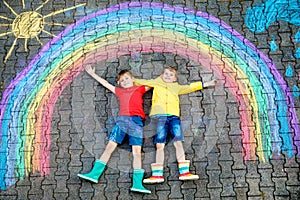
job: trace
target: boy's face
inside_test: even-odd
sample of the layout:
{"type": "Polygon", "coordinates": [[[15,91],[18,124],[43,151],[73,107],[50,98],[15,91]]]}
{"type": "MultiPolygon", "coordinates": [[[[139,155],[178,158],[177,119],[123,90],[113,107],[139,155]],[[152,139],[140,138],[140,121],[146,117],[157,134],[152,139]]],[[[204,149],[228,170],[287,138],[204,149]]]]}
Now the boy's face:
{"type": "Polygon", "coordinates": [[[163,81],[168,83],[175,82],[177,79],[176,74],[177,73],[168,69],[165,69],[162,75],[161,76],[161,77],[163,81]]]}
{"type": "Polygon", "coordinates": [[[122,88],[128,88],[133,86],[134,84],[134,80],[132,76],[130,74],[126,73],[122,75],[119,80],[118,83],[122,88]]]}

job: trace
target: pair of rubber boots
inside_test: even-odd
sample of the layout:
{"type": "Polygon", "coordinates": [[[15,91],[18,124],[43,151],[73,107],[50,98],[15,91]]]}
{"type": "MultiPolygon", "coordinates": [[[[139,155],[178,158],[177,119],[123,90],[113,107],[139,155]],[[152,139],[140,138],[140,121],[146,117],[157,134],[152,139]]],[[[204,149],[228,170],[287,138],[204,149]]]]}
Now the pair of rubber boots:
{"type": "MultiPolygon", "coordinates": [[[[148,184],[160,183],[164,182],[163,171],[163,164],[157,163],[153,163],[151,164],[152,176],[148,178],[143,180],[143,183],[148,184]]],[[[197,175],[191,174],[189,170],[190,165],[190,161],[188,160],[181,160],[183,161],[178,161],[178,165],[180,176],[179,175],[179,180],[184,180],[182,181],[189,180],[198,180],[199,178],[199,176],[197,175]]]]}
{"type": "MultiPolygon", "coordinates": [[[[98,180],[101,175],[103,172],[106,166],[106,163],[99,160],[96,160],[94,165],[92,169],[89,173],[83,174],[78,174],[78,177],[90,181],[94,183],[98,183],[98,180]]],[[[147,189],[142,185],[142,181],[144,176],[144,170],[142,169],[134,169],[133,174],[133,184],[130,190],[136,192],[144,193],[146,194],[150,194],[151,192],[151,191],[147,189]]]]}

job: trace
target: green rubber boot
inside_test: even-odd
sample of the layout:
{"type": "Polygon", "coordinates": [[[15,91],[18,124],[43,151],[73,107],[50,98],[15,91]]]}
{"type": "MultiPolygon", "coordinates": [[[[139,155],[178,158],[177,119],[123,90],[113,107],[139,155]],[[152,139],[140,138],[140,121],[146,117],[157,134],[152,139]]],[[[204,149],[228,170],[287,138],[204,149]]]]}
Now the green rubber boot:
{"type": "Polygon", "coordinates": [[[89,173],[85,174],[78,174],[77,176],[83,179],[90,181],[94,183],[98,183],[98,180],[101,175],[103,172],[105,168],[106,164],[106,163],[100,160],[96,160],[92,169],[89,173]]]}
{"type": "Polygon", "coordinates": [[[144,170],[142,169],[134,169],[133,176],[133,185],[131,189],[129,190],[136,192],[138,192],[146,194],[150,194],[151,192],[151,191],[147,189],[142,185],[142,181],[144,176],[144,170]]]}

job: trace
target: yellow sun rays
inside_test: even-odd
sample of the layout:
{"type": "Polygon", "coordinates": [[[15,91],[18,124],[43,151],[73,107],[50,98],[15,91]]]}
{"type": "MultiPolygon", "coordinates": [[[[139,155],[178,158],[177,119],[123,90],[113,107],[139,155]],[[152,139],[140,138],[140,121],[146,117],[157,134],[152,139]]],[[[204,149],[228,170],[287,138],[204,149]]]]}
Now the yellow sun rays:
{"type": "MultiPolygon", "coordinates": [[[[13,10],[13,8],[4,0],[3,1],[4,5],[11,11],[11,13],[15,15],[14,19],[9,18],[4,16],[0,16],[1,19],[4,19],[12,23],[0,24],[0,27],[8,27],[12,28],[8,32],[0,33],[0,37],[10,35],[14,35],[15,37],[14,41],[5,57],[4,64],[11,55],[13,51],[18,39],[25,39],[25,51],[28,51],[28,39],[34,38],[38,41],[40,45],[43,45],[40,40],[39,36],[42,32],[52,36],[52,37],[56,37],[55,35],[49,32],[44,29],[44,25],[64,26],[65,24],[56,23],[50,22],[46,22],[45,19],[58,14],[80,7],[85,5],[86,3],[81,4],[68,8],[56,11],[44,16],[38,12],[42,7],[50,1],[47,0],[41,5],[33,11],[29,11],[23,12],[19,14],[13,10]]],[[[22,0],[22,5],[25,9],[25,0],[22,0]]]]}

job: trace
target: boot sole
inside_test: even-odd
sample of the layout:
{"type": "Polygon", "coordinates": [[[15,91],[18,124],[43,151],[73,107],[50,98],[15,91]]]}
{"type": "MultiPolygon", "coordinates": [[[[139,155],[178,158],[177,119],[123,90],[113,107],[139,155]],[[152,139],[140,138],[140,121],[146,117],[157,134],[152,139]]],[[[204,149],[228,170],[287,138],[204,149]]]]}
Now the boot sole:
{"type": "Polygon", "coordinates": [[[98,180],[96,180],[81,174],[78,174],[77,176],[85,180],[89,181],[93,183],[98,183],[98,180]]]}
{"type": "Polygon", "coordinates": [[[130,190],[134,192],[137,192],[147,194],[151,194],[151,191],[149,190],[143,190],[135,188],[131,188],[130,190]]]}
{"type": "Polygon", "coordinates": [[[142,182],[146,184],[150,184],[163,183],[164,182],[164,178],[163,180],[159,180],[149,181],[144,181],[142,182]]]}
{"type": "Polygon", "coordinates": [[[178,177],[180,178],[178,179],[184,181],[195,180],[199,180],[199,177],[189,178],[178,177]]]}

